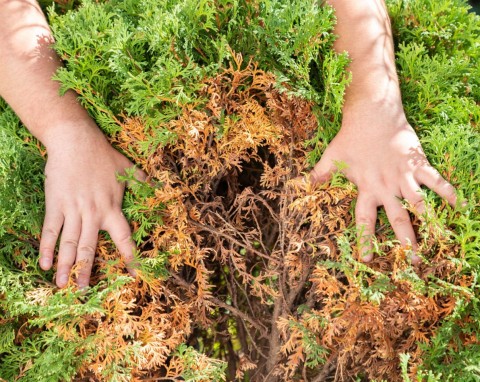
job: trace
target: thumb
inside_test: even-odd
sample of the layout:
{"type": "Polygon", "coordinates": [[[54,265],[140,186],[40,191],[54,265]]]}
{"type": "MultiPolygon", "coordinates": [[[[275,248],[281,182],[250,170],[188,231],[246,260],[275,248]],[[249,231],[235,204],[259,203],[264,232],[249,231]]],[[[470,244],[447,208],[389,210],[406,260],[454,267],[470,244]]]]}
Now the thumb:
{"type": "Polygon", "coordinates": [[[334,162],[330,156],[325,153],[320,160],[314,167],[310,173],[310,181],[313,184],[317,184],[324,183],[330,180],[333,172],[334,173],[337,168],[334,162]]]}
{"type": "Polygon", "coordinates": [[[145,183],[147,180],[147,175],[143,170],[136,166],[132,164],[131,165],[131,166],[125,170],[126,176],[127,174],[126,185],[128,187],[133,187],[136,182],[145,183]]]}
{"type": "Polygon", "coordinates": [[[145,182],[147,179],[147,174],[141,169],[137,167],[135,167],[135,171],[134,175],[137,180],[141,182],[145,182]]]}

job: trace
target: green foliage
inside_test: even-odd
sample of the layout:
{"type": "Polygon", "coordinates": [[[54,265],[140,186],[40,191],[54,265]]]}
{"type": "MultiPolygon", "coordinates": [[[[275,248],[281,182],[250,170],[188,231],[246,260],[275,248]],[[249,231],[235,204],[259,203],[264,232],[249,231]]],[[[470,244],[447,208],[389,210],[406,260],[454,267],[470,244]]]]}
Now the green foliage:
{"type": "Polygon", "coordinates": [[[2,376],[7,380],[13,380],[18,374],[18,365],[29,365],[28,369],[24,372],[23,377],[25,380],[42,382],[45,381],[52,382],[62,380],[69,380],[75,376],[78,367],[84,360],[84,356],[78,353],[79,342],[59,339],[55,332],[44,331],[37,335],[33,335],[21,343],[23,352],[8,352],[3,355],[2,362],[4,366],[2,369],[2,376]]]}
{"type": "Polygon", "coordinates": [[[57,42],[55,48],[66,63],[66,68],[58,73],[57,77],[62,83],[63,90],[72,89],[78,93],[84,105],[108,134],[118,131],[117,119],[119,115],[140,115],[145,118],[148,126],[156,126],[177,116],[184,104],[202,101],[197,98],[201,79],[216,73],[231,55],[231,51],[240,52],[261,65],[264,70],[271,70],[279,74],[279,79],[293,91],[319,101],[323,93],[320,82],[330,75],[330,70],[339,71],[324,62],[336,61],[333,55],[326,55],[332,44],[333,15],[330,8],[319,7],[316,2],[261,2],[258,6],[242,0],[213,2],[207,0],[200,2],[192,0],[158,2],[132,0],[128,1],[110,1],[100,5],[91,1],[84,1],[79,9],[64,16],[53,13],[50,18],[57,42]],[[317,77],[317,90],[310,84],[310,77],[317,77]],[[248,28],[239,27],[247,24],[248,28]]]}
{"type": "Polygon", "coordinates": [[[217,360],[210,359],[210,362],[203,367],[199,368],[200,365],[202,365],[202,361],[205,362],[205,356],[199,353],[194,349],[185,345],[180,345],[174,354],[185,362],[185,368],[182,374],[183,380],[190,382],[207,381],[218,382],[225,381],[225,370],[228,365],[224,362],[217,360]]]}
{"type": "MultiPolygon", "coordinates": [[[[478,299],[475,295],[471,301],[461,300],[458,302],[454,313],[444,323],[429,345],[421,345],[425,352],[424,365],[417,374],[422,377],[431,371],[441,374],[441,381],[476,381],[480,376],[478,367],[479,363],[478,353],[479,347],[477,343],[469,344],[464,344],[463,338],[475,335],[480,331],[478,320],[473,317],[479,317],[478,299]]],[[[478,290],[478,286],[474,285],[471,289],[478,290]]]]}
{"type": "Polygon", "coordinates": [[[19,265],[25,262],[27,257],[35,254],[38,249],[38,242],[31,238],[37,236],[40,232],[44,209],[43,184],[43,169],[44,163],[35,144],[36,140],[29,138],[27,143],[26,133],[15,114],[0,100],[0,140],[1,144],[0,153],[0,264],[10,264],[15,263],[19,265]]]}
{"type": "MultiPolygon", "coordinates": [[[[460,339],[479,332],[480,313],[477,305],[480,244],[479,230],[480,158],[476,148],[480,147],[479,125],[480,117],[479,102],[480,24],[478,16],[468,13],[467,2],[454,0],[438,1],[389,1],[396,39],[398,45],[397,62],[407,116],[419,133],[425,151],[432,164],[457,186],[467,202],[467,207],[456,212],[446,209],[439,217],[442,225],[456,228],[452,237],[460,246],[463,273],[473,278],[473,284],[469,286],[468,293],[458,297],[455,313],[447,317],[431,343],[422,345],[424,362],[416,377],[417,381],[474,381],[479,379],[478,363],[478,345],[474,342],[470,344],[460,339]]],[[[436,291],[446,291],[449,287],[440,282],[436,291]]],[[[404,358],[402,362],[406,374],[408,359],[404,358]]],[[[428,198],[435,205],[439,204],[438,199],[428,198]]]]}
{"type": "Polygon", "coordinates": [[[0,352],[2,361],[0,365],[0,377],[9,380],[15,379],[20,371],[24,379],[30,381],[49,381],[70,380],[77,373],[78,367],[96,350],[89,346],[90,338],[82,339],[77,332],[78,326],[83,316],[102,312],[102,302],[111,291],[121,289],[131,278],[123,276],[118,276],[107,284],[101,283],[91,289],[86,295],[84,291],[66,289],[53,293],[51,284],[44,280],[45,276],[35,265],[29,265],[24,272],[16,271],[2,264],[0,271],[0,319],[6,323],[1,326],[0,352]]]}
{"type": "MultiPolygon", "coordinates": [[[[121,132],[129,118],[138,118],[148,134],[136,153],[144,158],[177,139],[168,128],[168,123],[180,116],[187,105],[201,109],[205,104],[202,81],[221,73],[233,61],[233,53],[242,53],[244,67],[250,60],[257,63],[259,69],[274,73],[281,92],[316,102],[315,112],[320,126],[313,138],[306,142],[309,163],[314,164],[340,127],[344,91],[350,80],[346,68],[349,62],[348,54],[337,55],[332,50],[335,16],[330,8],[320,6],[318,1],[284,0],[254,1],[242,0],[120,0],[100,1],[86,0],[75,10],[76,1],[68,1],[50,11],[50,20],[56,40],[55,48],[66,65],[55,77],[62,85],[62,91],[73,90],[106,134],[113,138],[121,132]]],[[[429,221],[440,228],[438,236],[458,246],[459,258],[453,259],[461,275],[472,281],[462,286],[434,277],[420,278],[410,264],[396,273],[377,271],[353,258],[354,231],[350,228],[336,241],[340,254],[336,261],[325,261],[321,265],[344,278],[351,288],[358,288],[360,301],[380,306],[399,285],[408,285],[414,291],[433,298],[456,297],[455,310],[443,320],[434,337],[422,345],[422,363],[414,377],[410,368],[413,356],[405,353],[400,356],[401,373],[405,381],[472,381],[480,379],[480,349],[475,337],[480,331],[478,276],[480,269],[480,159],[479,155],[480,91],[480,18],[469,13],[465,0],[389,0],[388,4],[393,24],[397,53],[397,64],[407,118],[418,133],[429,160],[448,179],[457,186],[468,205],[451,209],[430,191],[425,191],[427,202],[439,213],[429,221]]],[[[14,113],[1,101],[0,113],[0,377],[7,380],[42,381],[72,380],[81,364],[87,362],[95,352],[91,337],[84,338],[79,334],[82,318],[95,314],[103,316],[104,303],[109,293],[120,290],[131,280],[127,276],[104,275],[103,281],[85,293],[70,289],[56,291],[50,282],[52,274],[41,272],[36,264],[39,237],[44,210],[43,179],[44,161],[35,140],[26,133],[14,113]]],[[[123,179],[132,181],[124,201],[124,210],[128,219],[137,223],[134,238],[138,244],[148,240],[149,233],[163,223],[162,212],[168,205],[162,204],[150,209],[149,204],[161,182],[154,179],[152,185],[133,181],[131,173],[123,179]]],[[[181,345],[172,354],[186,365],[181,376],[187,381],[223,381],[227,365],[222,361],[209,358],[187,345],[181,345]]],[[[290,321],[291,329],[301,333],[308,368],[315,369],[326,362],[328,350],[319,343],[316,333],[303,322],[290,321]]],[[[147,283],[168,280],[167,267],[174,253],[159,252],[138,261],[147,283]]],[[[112,365],[104,373],[120,380],[131,378],[129,361],[112,365]]],[[[375,243],[377,256],[382,256],[394,246],[394,242],[375,243]]],[[[420,227],[420,234],[426,242],[429,234],[425,224],[420,227]]],[[[134,147],[126,149],[126,155],[136,156],[134,147]]],[[[238,336],[236,329],[228,327],[231,336],[238,336]]],[[[221,131],[229,117],[222,116],[221,131]]],[[[337,177],[334,186],[346,182],[337,177]]],[[[323,323],[326,317],[311,317],[323,323]]],[[[305,318],[308,310],[298,312],[305,318]]],[[[135,354],[138,343],[130,349],[135,354]]],[[[212,348],[218,351],[218,340],[212,348]]]]}

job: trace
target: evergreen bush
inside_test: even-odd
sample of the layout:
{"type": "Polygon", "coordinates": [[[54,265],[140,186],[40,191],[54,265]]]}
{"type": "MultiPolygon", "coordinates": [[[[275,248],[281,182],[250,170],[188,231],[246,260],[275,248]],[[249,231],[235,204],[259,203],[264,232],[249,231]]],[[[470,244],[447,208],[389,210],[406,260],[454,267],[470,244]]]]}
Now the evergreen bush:
{"type": "Polygon", "coordinates": [[[309,380],[478,381],[480,316],[478,292],[480,241],[479,182],[480,22],[463,0],[389,0],[388,4],[392,20],[405,110],[432,164],[457,188],[468,205],[452,209],[427,189],[424,196],[436,214],[415,222],[424,261],[418,268],[409,264],[408,254],[398,246],[384,214],[380,214],[375,260],[367,265],[357,261],[352,220],[356,189],[339,174],[327,185],[300,188],[293,180],[315,163],[340,126],[343,93],[350,79],[345,70],[349,56],[332,52],[334,11],[315,0],[117,0],[60,1],[48,11],[56,41],[55,48],[66,66],[55,75],[64,91],[73,90],[113,144],[148,174],[148,183],[133,182],[125,194],[124,211],[133,227],[138,249],[139,274],[136,280],[128,276],[108,235],[101,235],[90,289],[78,292],[73,282],[60,291],[52,283],[53,272],[42,272],[37,265],[39,238],[44,211],[43,188],[44,148],[29,135],[5,102],[0,105],[0,378],[9,381],[131,380],[242,381],[309,380]]]}

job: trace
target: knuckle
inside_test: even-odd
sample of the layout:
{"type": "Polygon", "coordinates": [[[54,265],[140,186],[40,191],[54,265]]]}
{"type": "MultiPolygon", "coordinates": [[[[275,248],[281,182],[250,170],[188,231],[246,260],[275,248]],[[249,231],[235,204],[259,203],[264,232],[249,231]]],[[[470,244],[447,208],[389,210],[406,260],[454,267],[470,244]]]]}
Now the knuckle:
{"type": "Polygon", "coordinates": [[[445,187],[447,185],[449,185],[447,181],[437,172],[437,177],[434,184],[436,185],[434,186],[438,188],[445,187]]]}
{"type": "Polygon", "coordinates": [[[98,206],[94,203],[92,203],[88,205],[87,209],[88,211],[92,216],[96,216],[99,211],[99,210],[98,206]]]}
{"type": "Polygon", "coordinates": [[[408,201],[411,206],[416,209],[423,206],[424,204],[424,200],[421,198],[414,198],[416,199],[411,199],[408,201]]]}
{"type": "Polygon", "coordinates": [[[125,232],[118,236],[118,243],[122,245],[133,245],[133,243],[130,232],[125,232]]]}
{"type": "Polygon", "coordinates": [[[326,181],[326,176],[315,169],[313,169],[310,173],[310,179],[311,183],[316,184],[323,183],[325,179],[326,181]]]}
{"type": "Polygon", "coordinates": [[[356,221],[358,225],[363,226],[371,226],[373,222],[373,220],[370,216],[364,215],[357,215],[356,217],[356,221]]]}
{"type": "Polygon", "coordinates": [[[55,249],[54,247],[48,244],[41,243],[39,249],[39,251],[42,256],[43,257],[50,256],[54,253],[55,249]]]}
{"type": "Polygon", "coordinates": [[[62,240],[62,244],[65,246],[77,248],[78,246],[78,240],[73,239],[69,238],[62,240]]]}
{"type": "Polygon", "coordinates": [[[446,197],[449,198],[455,198],[457,195],[455,188],[452,185],[448,184],[447,183],[446,197]]]}
{"type": "Polygon", "coordinates": [[[394,225],[403,225],[410,224],[410,218],[407,216],[406,216],[401,215],[393,217],[393,218],[391,222],[394,225]]]}
{"type": "Polygon", "coordinates": [[[49,226],[44,226],[42,232],[42,238],[54,238],[56,239],[59,235],[59,230],[49,226]]]}
{"type": "Polygon", "coordinates": [[[90,276],[90,270],[92,269],[93,261],[90,259],[83,259],[76,264],[78,267],[78,272],[79,276],[90,276]]]}
{"type": "Polygon", "coordinates": [[[88,245],[80,245],[78,248],[78,252],[80,253],[93,254],[96,252],[96,246],[88,245]]]}
{"type": "Polygon", "coordinates": [[[365,233],[361,233],[358,238],[358,245],[359,245],[362,252],[369,252],[370,249],[371,251],[372,246],[372,242],[374,235],[365,233]]]}
{"type": "Polygon", "coordinates": [[[58,273],[64,273],[68,274],[73,264],[73,261],[70,260],[63,257],[59,257],[58,259],[57,270],[58,273]]]}

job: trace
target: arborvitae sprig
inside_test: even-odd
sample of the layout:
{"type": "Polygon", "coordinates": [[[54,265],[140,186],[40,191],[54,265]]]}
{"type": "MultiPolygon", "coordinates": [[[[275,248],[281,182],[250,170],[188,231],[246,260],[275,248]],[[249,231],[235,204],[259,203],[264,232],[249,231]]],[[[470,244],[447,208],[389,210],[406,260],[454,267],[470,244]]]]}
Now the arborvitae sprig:
{"type": "Polygon", "coordinates": [[[408,253],[397,246],[384,214],[380,212],[375,262],[366,265],[355,258],[356,237],[350,212],[355,189],[337,174],[328,187],[292,191],[288,183],[316,161],[341,125],[342,96],[349,81],[347,54],[336,55],[332,49],[335,18],[330,8],[320,6],[317,1],[177,0],[124,0],[101,1],[85,0],[76,11],[50,15],[57,51],[66,65],[56,76],[64,90],[73,89],[112,142],[150,175],[147,183],[134,182],[130,173],[122,179],[132,181],[123,203],[139,249],[137,278],[134,282],[125,272],[110,240],[101,234],[90,290],[56,290],[51,282],[52,274],[41,272],[36,264],[43,205],[43,148],[19,127],[18,119],[1,103],[0,166],[0,379],[38,381],[71,380],[76,377],[113,381],[170,377],[174,380],[219,381],[226,377],[253,381],[277,374],[284,379],[324,380],[333,375],[374,380],[470,381],[478,377],[478,284],[480,243],[479,202],[479,23],[461,0],[388,1],[397,49],[397,63],[407,117],[419,135],[428,158],[443,175],[457,186],[468,205],[452,209],[431,192],[425,191],[427,202],[437,213],[415,222],[425,263],[418,270],[409,265],[408,253]]]}

